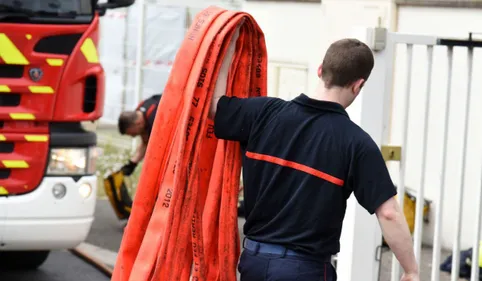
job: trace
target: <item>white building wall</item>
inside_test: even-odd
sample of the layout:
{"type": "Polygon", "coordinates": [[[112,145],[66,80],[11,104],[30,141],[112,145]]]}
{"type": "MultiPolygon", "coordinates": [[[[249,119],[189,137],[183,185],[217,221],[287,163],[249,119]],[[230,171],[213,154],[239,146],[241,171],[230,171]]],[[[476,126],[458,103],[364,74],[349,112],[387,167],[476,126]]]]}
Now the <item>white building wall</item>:
{"type": "MultiPolygon", "coordinates": [[[[457,198],[461,183],[461,170],[465,106],[467,86],[467,48],[460,47],[454,49],[454,56],[452,88],[452,101],[450,107],[448,149],[445,182],[445,194],[442,233],[442,247],[451,249],[455,231],[457,198]]],[[[482,130],[480,123],[482,112],[478,107],[482,102],[482,85],[478,77],[482,77],[482,50],[475,49],[472,86],[473,96],[469,121],[467,155],[464,176],[466,181],[463,199],[463,221],[461,243],[462,249],[471,247],[476,216],[475,212],[477,204],[477,191],[480,187],[481,176],[482,130]]],[[[467,38],[470,31],[477,32],[482,24],[482,9],[401,7],[398,12],[398,31],[402,33],[433,35],[444,37],[467,38]]],[[[442,154],[442,145],[440,141],[443,136],[445,109],[447,69],[446,48],[438,45],[434,50],[434,59],[429,119],[428,124],[428,150],[425,177],[425,195],[428,200],[436,199],[440,185],[440,174],[442,154]]],[[[405,181],[407,187],[416,190],[420,187],[421,168],[424,103],[426,95],[426,65],[425,48],[419,46],[414,48],[412,81],[409,120],[406,173],[405,181]]],[[[403,45],[398,48],[392,111],[391,144],[400,144],[402,140],[401,136],[405,89],[405,52],[403,45]]],[[[437,202],[433,202],[430,223],[424,225],[424,243],[432,245],[434,208],[437,202]]],[[[394,181],[398,179],[398,163],[390,164],[394,181]]],[[[475,38],[482,38],[476,34],[475,38]]]]}
{"type": "Polygon", "coordinates": [[[269,82],[268,91],[268,95],[273,96],[278,96],[286,99],[290,99],[296,96],[301,92],[313,92],[318,82],[317,69],[321,62],[322,57],[321,46],[321,38],[318,34],[319,26],[321,22],[321,4],[314,3],[254,2],[243,2],[242,10],[251,14],[255,19],[263,31],[265,36],[268,53],[269,66],[268,77],[269,82]],[[280,67],[279,78],[277,79],[274,67],[281,64],[284,64],[280,67]],[[276,81],[279,81],[279,94],[275,94],[276,88],[276,81]]]}

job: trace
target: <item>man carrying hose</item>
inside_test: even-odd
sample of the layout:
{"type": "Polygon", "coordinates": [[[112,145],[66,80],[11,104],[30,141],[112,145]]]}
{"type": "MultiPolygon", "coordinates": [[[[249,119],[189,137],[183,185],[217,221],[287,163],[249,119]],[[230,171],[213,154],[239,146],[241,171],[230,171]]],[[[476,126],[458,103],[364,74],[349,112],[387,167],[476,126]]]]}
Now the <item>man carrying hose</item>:
{"type": "Polygon", "coordinates": [[[366,132],[351,121],[345,109],[354,101],[370,74],[374,65],[373,54],[367,45],[355,39],[345,39],[334,42],[328,49],[318,73],[320,80],[317,90],[311,94],[301,94],[290,102],[270,97],[240,98],[224,96],[228,71],[234,50],[230,48],[223,63],[215,91],[210,114],[214,116],[215,134],[218,138],[240,142],[244,154],[243,167],[244,198],[246,222],[243,229],[246,239],[243,243],[244,250],[240,258],[239,269],[242,281],[271,280],[318,280],[329,281],[336,280],[336,273],[330,261],[332,256],[340,251],[340,237],[347,200],[352,192],[359,203],[371,214],[376,214],[385,238],[404,270],[403,281],[419,281],[418,266],[415,259],[412,242],[406,221],[394,197],[397,193],[378,146],[366,132]]]}
{"type": "Polygon", "coordinates": [[[118,128],[121,135],[128,135],[133,137],[140,136],[142,140],[139,145],[135,153],[129,161],[122,168],[124,175],[128,176],[132,174],[140,161],[144,158],[149,138],[151,133],[157,110],[162,94],[156,94],[142,101],[141,102],[134,111],[123,111],[119,117],[118,124],[118,128]]]}

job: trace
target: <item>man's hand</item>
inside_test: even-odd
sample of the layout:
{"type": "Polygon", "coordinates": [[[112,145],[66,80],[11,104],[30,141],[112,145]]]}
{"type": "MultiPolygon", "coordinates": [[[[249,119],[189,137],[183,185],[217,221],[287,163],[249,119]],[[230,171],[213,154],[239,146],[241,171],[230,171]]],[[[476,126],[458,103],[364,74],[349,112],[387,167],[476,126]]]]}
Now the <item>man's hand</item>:
{"type": "Polygon", "coordinates": [[[401,280],[402,281],[420,281],[420,279],[418,275],[419,274],[403,274],[401,280]]]}
{"type": "Polygon", "coordinates": [[[124,175],[129,176],[133,173],[137,165],[137,163],[133,162],[130,159],[129,162],[122,167],[121,170],[122,171],[124,175]]]}

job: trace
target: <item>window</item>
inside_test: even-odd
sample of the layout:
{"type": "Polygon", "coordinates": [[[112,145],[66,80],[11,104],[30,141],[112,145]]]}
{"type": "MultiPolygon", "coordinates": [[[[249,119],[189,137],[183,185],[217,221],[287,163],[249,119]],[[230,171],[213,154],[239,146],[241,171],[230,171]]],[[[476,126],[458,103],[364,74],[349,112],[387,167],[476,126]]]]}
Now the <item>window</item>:
{"type": "Polygon", "coordinates": [[[91,0],[0,0],[0,21],[5,22],[30,23],[70,23],[72,24],[77,23],[82,24],[89,23],[92,21],[94,14],[94,8],[97,1],[91,0]]]}
{"type": "Polygon", "coordinates": [[[268,96],[277,97],[286,100],[290,100],[302,93],[306,93],[308,85],[308,67],[303,64],[296,64],[285,62],[268,61],[268,96]]]}

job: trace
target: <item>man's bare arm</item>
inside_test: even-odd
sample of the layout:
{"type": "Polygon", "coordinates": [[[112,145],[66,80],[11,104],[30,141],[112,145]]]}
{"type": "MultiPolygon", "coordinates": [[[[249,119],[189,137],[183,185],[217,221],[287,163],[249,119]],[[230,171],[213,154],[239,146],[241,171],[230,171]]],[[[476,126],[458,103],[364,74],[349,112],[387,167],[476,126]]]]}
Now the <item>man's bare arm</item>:
{"type": "Polygon", "coordinates": [[[394,253],[397,259],[406,273],[409,274],[419,275],[418,266],[414,255],[412,239],[404,215],[401,210],[398,203],[395,198],[391,198],[384,203],[375,211],[380,224],[384,237],[390,248],[394,253]]]}
{"type": "Polygon", "coordinates": [[[138,146],[135,153],[134,154],[131,159],[131,161],[135,163],[139,163],[144,157],[146,152],[147,146],[147,141],[146,143],[143,139],[138,146]]]}
{"type": "Polygon", "coordinates": [[[219,99],[226,94],[227,84],[229,69],[231,65],[235,51],[236,45],[237,40],[239,36],[239,25],[234,34],[232,38],[221,66],[216,83],[210,107],[209,118],[214,119],[216,112],[219,99]]]}

